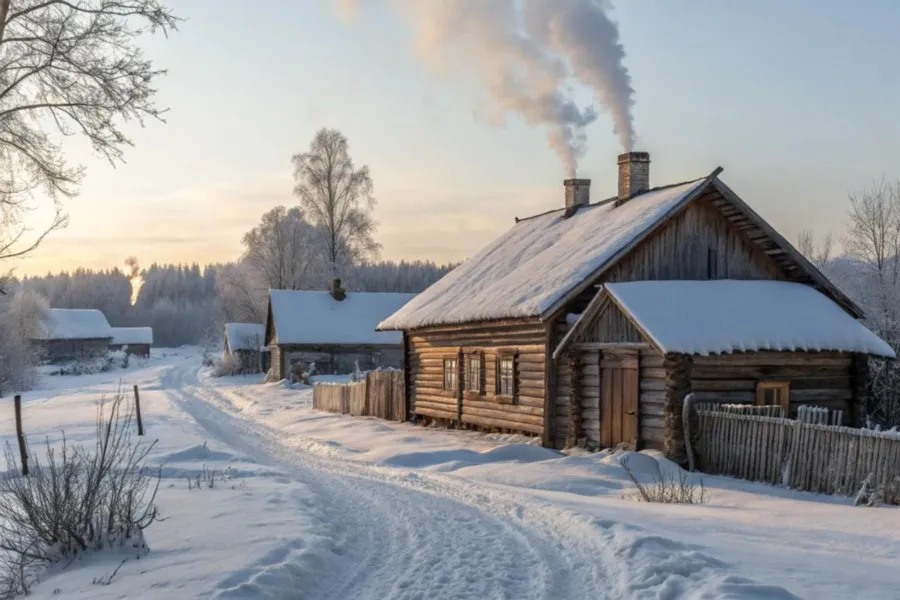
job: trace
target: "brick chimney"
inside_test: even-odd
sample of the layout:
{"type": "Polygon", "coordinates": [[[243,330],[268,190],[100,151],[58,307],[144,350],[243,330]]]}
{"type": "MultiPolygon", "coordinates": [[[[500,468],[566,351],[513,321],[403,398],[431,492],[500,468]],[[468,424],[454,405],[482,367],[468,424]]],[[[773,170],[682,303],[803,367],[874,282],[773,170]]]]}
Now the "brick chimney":
{"type": "Polygon", "coordinates": [[[574,210],[580,207],[589,205],[590,201],[590,189],[591,179],[573,179],[564,179],[565,195],[565,207],[570,210],[574,210]]]}
{"type": "Polygon", "coordinates": [[[617,207],[635,195],[646,191],[650,188],[649,175],[650,157],[648,152],[627,152],[618,156],[618,197],[616,203],[617,207]]]}
{"type": "Polygon", "coordinates": [[[344,300],[346,296],[345,290],[341,286],[341,278],[336,278],[332,280],[330,293],[335,300],[340,301],[344,300]]]}

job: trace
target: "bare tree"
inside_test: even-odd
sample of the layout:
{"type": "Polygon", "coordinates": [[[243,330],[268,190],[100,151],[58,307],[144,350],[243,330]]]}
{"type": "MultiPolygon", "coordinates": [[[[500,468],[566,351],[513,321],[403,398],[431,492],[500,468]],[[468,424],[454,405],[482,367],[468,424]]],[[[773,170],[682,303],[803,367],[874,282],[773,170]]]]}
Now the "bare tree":
{"type": "Polygon", "coordinates": [[[243,259],[251,269],[259,273],[262,284],[267,288],[296,290],[308,285],[319,261],[315,246],[316,230],[306,219],[300,207],[287,208],[279,205],[263,215],[260,223],[243,236],[244,255],[243,259]]]}
{"type": "Polygon", "coordinates": [[[178,20],[159,0],[0,0],[0,259],[22,256],[36,248],[50,231],[65,226],[67,221],[59,203],[62,198],[76,196],[84,168],[67,164],[57,137],[81,134],[89,139],[94,149],[114,164],[123,160],[123,149],[132,144],[121,128],[124,122],[135,121],[143,125],[146,118],[162,120],[163,110],[154,105],[156,79],[164,73],[144,57],[138,43],[141,36],[158,31],[175,30],[178,20]],[[36,192],[42,191],[54,201],[56,214],[45,228],[33,234],[22,221],[36,192]]]}
{"type": "Polygon", "coordinates": [[[848,253],[872,268],[880,280],[895,285],[900,275],[896,258],[900,252],[900,181],[889,183],[883,179],[872,183],[870,187],[850,194],[850,222],[847,235],[846,244],[848,253]]]}
{"type": "MultiPolygon", "coordinates": [[[[867,188],[850,195],[850,223],[846,239],[847,252],[863,265],[863,272],[859,277],[854,294],[866,310],[868,325],[895,349],[900,349],[900,181],[888,182],[883,179],[874,182],[867,188]]],[[[868,413],[872,420],[884,426],[900,425],[900,365],[895,361],[871,360],[869,366],[871,373],[868,413]]]]}
{"type": "Polygon", "coordinates": [[[825,268],[830,260],[833,249],[833,237],[831,233],[826,234],[821,243],[817,244],[815,240],[815,236],[812,230],[807,229],[801,231],[798,235],[798,248],[805,257],[817,267],[821,270],[825,268]]]}
{"type": "Polygon", "coordinates": [[[325,258],[332,276],[340,275],[342,267],[376,255],[379,247],[372,237],[377,226],[371,214],[375,204],[373,193],[374,185],[367,166],[356,168],[349,154],[348,142],[345,136],[337,130],[323,128],[315,135],[308,152],[293,156],[295,186],[294,191],[313,223],[320,229],[325,258]]]}
{"type": "Polygon", "coordinates": [[[49,308],[46,300],[36,292],[21,286],[0,302],[0,396],[12,391],[24,391],[29,389],[38,381],[37,367],[41,358],[41,350],[34,341],[42,334],[49,308]]]}
{"type": "Polygon", "coordinates": [[[261,323],[265,321],[267,306],[267,292],[268,288],[261,280],[260,275],[245,262],[227,264],[219,269],[216,279],[217,290],[221,304],[221,316],[225,322],[244,322],[261,323]]]}

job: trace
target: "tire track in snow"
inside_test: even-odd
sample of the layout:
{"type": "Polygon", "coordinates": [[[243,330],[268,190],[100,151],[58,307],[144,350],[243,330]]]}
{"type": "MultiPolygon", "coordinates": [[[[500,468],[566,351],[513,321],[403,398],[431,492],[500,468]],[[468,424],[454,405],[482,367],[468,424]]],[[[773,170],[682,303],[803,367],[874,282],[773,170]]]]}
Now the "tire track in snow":
{"type": "Polygon", "coordinates": [[[177,406],[187,413],[214,438],[260,462],[275,464],[310,488],[328,516],[337,556],[326,564],[331,576],[301,577],[290,590],[270,591],[270,597],[414,599],[437,598],[604,598],[606,576],[595,557],[565,546],[565,540],[527,523],[521,505],[514,503],[509,512],[486,510],[477,499],[490,503],[492,492],[486,496],[473,489],[448,489],[447,482],[432,482],[418,474],[399,472],[395,469],[358,465],[298,452],[278,443],[277,436],[263,427],[231,415],[216,406],[227,402],[213,389],[201,386],[193,376],[176,367],[164,374],[163,386],[177,406]]]}
{"type": "Polygon", "coordinates": [[[175,395],[180,406],[223,443],[286,467],[305,482],[337,514],[357,517],[337,525],[342,547],[350,549],[325,586],[308,597],[323,598],[574,598],[668,598],[710,598],[796,600],[796,596],[781,587],[762,585],[730,574],[729,566],[693,547],[653,535],[638,527],[581,515],[505,488],[445,474],[385,467],[314,453],[325,448],[322,442],[297,436],[290,437],[235,414],[235,407],[222,393],[197,381],[194,373],[187,375],[188,385],[183,386],[184,373],[178,369],[175,395]]]}

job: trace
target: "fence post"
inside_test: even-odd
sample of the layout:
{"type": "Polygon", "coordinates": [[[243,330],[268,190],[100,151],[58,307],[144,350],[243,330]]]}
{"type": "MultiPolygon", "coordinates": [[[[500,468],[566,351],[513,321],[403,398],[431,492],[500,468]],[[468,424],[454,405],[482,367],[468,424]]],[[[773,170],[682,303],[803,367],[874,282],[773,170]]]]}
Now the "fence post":
{"type": "Polygon", "coordinates": [[[25,438],[22,425],[21,402],[21,395],[14,395],[14,406],[15,414],[16,430],[22,468],[22,473],[25,477],[29,474],[28,467],[28,457],[25,438]]]}
{"type": "Polygon", "coordinates": [[[144,435],[140,405],[139,393],[138,386],[135,384],[133,387],[135,403],[137,424],[138,436],[142,436],[144,435]]]}
{"type": "Polygon", "coordinates": [[[694,396],[692,392],[686,395],[683,402],[683,411],[682,415],[685,446],[688,460],[689,471],[692,472],[695,470],[695,459],[691,441],[690,420],[692,410],[694,401],[694,396]]]}

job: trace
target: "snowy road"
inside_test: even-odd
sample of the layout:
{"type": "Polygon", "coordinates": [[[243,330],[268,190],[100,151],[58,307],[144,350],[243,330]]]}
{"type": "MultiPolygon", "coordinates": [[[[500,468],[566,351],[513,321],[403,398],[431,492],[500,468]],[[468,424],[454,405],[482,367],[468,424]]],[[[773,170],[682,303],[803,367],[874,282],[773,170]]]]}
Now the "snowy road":
{"type": "MultiPolygon", "coordinates": [[[[147,441],[158,440],[148,462],[164,466],[158,503],[165,518],[147,531],[150,554],[137,560],[132,555],[95,555],[52,574],[33,591],[37,599],[111,600],[120,598],[337,599],[580,599],[796,599],[790,590],[816,589],[810,597],[843,598],[864,580],[870,567],[890,574],[900,550],[893,538],[873,538],[853,531],[889,531],[897,521],[890,511],[856,513],[867,520],[839,534],[818,534],[822,522],[833,526],[846,508],[803,498],[781,501],[764,495],[729,491],[724,480],[713,490],[717,503],[705,506],[648,505],[623,497],[633,491],[615,455],[605,453],[567,456],[527,443],[525,438],[436,429],[321,413],[310,408],[311,389],[259,383],[255,377],[211,379],[202,374],[198,350],[167,349],[127,370],[89,376],[49,378],[25,399],[25,425],[31,439],[60,443],[62,429],[74,443],[94,443],[96,400],[123,386],[139,385],[147,441]],[[795,522],[799,513],[821,516],[797,523],[797,533],[787,537],[769,525],[768,506],[784,511],[783,522],[795,522]],[[805,538],[810,560],[789,552],[785,537],[805,538]],[[821,540],[841,540],[841,551],[833,558],[821,540]],[[845,567],[847,549],[860,548],[858,564],[845,567]],[[210,472],[218,473],[215,486],[195,483],[210,472]],[[117,572],[111,585],[98,586],[96,582],[117,572]]],[[[632,453],[629,458],[645,470],[661,464],[651,455],[632,453]]],[[[894,575],[887,575],[874,598],[893,598],[894,575]]],[[[0,441],[15,439],[9,423],[0,420],[0,441]]]]}
{"type": "MultiPolygon", "coordinates": [[[[274,464],[309,487],[320,504],[335,518],[328,520],[338,559],[328,565],[331,575],[323,574],[314,590],[307,587],[303,596],[313,598],[405,599],[424,598],[617,598],[610,585],[617,577],[603,568],[604,539],[587,522],[568,519],[559,511],[459,480],[430,474],[409,474],[386,468],[354,464],[290,450],[279,443],[278,435],[259,425],[230,414],[228,401],[211,388],[203,385],[190,370],[175,365],[163,373],[162,386],[178,406],[193,417],[215,439],[262,463],[274,464]]],[[[259,564],[259,570],[292,569],[290,558],[279,557],[279,564],[259,564]]],[[[234,582],[235,592],[246,582],[234,582]]]]}
{"type": "Polygon", "coordinates": [[[699,551],[698,547],[685,545],[612,520],[604,520],[566,510],[535,497],[516,493],[505,486],[496,486],[440,473],[373,465],[302,450],[322,442],[300,440],[245,417],[227,396],[197,376],[195,367],[176,365],[162,372],[161,386],[177,408],[191,416],[214,440],[307,485],[322,516],[321,524],[332,543],[332,560],[316,559],[317,578],[308,577],[310,556],[302,551],[303,540],[284,541],[284,551],[268,555],[252,570],[243,571],[219,590],[218,597],[405,599],[656,598],[797,598],[782,588],[758,584],[730,574],[727,565],[699,551]],[[290,585],[293,573],[302,574],[302,593],[290,585]]]}

